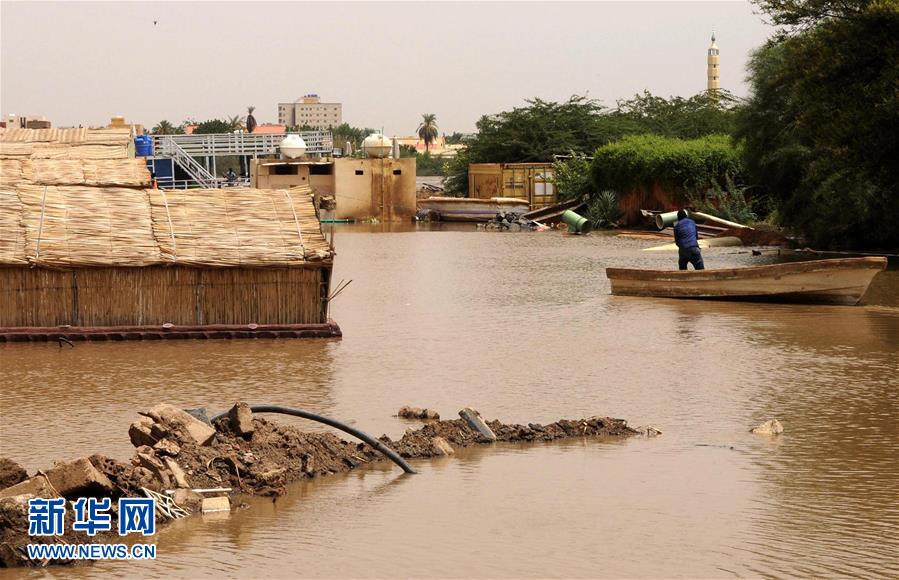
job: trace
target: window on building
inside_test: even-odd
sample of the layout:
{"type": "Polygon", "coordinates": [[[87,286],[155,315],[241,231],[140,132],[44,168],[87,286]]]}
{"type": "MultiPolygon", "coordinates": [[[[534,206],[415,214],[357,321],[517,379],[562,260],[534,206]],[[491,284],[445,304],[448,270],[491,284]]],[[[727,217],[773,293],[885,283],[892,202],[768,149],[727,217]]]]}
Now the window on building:
{"type": "Polygon", "coordinates": [[[402,174],[402,170],[400,169],[394,169],[393,171],[393,175],[400,175],[402,174]]]}
{"type": "Polygon", "coordinates": [[[310,166],[310,175],[333,175],[333,164],[316,164],[310,166]]]}
{"type": "Polygon", "coordinates": [[[298,165],[275,165],[274,168],[273,174],[278,175],[298,175],[298,165]]]}
{"type": "Polygon", "coordinates": [[[355,175],[359,175],[360,176],[364,174],[363,170],[359,169],[355,170],[355,175]]]}

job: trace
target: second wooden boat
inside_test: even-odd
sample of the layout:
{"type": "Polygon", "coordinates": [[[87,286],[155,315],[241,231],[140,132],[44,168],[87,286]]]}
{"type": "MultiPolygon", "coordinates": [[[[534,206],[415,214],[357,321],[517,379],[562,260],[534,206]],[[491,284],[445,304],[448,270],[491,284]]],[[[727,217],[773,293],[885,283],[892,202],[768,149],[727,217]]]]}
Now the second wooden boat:
{"type": "Polygon", "coordinates": [[[419,211],[423,210],[431,212],[438,219],[444,221],[488,221],[494,218],[496,214],[512,212],[518,214],[523,214],[529,210],[529,204],[527,200],[517,198],[497,197],[486,199],[446,197],[432,197],[418,200],[417,205],[419,211]]]}
{"type": "Polygon", "coordinates": [[[859,302],[874,277],[887,267],[887,259],[882,257],[817,260],[741,268],[679,271],[668,271],[607,268],[606,273],[610,281],[613,295],[685,298],[759,300],[787,302],[843,304],[855,305],[859,302]]]}

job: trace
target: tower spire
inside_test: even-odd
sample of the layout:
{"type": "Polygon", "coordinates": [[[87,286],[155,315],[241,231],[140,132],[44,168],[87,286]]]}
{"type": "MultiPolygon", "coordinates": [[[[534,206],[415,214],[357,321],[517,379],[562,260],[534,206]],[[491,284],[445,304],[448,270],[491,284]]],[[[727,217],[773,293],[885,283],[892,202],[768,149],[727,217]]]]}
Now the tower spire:
{"type": "Polygon", "coordinates": [[[716,43],[716,38],[713,30],[711,37],[711,43],[707,52],[707,90],[714,93],[720,89],[719,49],[716,43]]]}

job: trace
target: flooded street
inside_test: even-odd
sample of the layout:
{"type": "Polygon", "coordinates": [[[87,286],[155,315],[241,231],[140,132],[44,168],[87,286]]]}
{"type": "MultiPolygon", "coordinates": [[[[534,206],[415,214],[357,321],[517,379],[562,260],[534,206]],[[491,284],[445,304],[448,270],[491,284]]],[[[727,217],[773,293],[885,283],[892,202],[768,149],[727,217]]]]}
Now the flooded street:
{"type": "MultiPolygon", "coordinates": [[[[291,486],[285,498],[244,498],[250,509],[180,521],[158,534],[158,560],[147,563],[102,562],[90,568],[0,571],[0,578],[119,576],[251,577],[340,576],[668,577],[672,576],[899,576],[899,272],[891,270],[876,278],[863,307],[835,307],[644,299],[610,296],[604,267],[676,268],[676,254],[639,251],[658,242],[603,235],[569,236],[558,233],[483,233],[469,226],[417,231],[410,227],[338,226],[333,282],[354,281],[333,303],[331,314],[345,332],[342,340],[196,341],[55,344],[0,344],[0,455],[11,457],[32,472],[56,461],[101,452],[125,461],[132,453],[126,430],[138,411],[161,401],[219,412],[238,400],[298,407],[345,420],[368,432],[398,437],[413,423],[393,417],[401,405],[429,406],[450,419],[465,405],[507,422],[549,422],[565,417],[606,415],[662,429],[661,438],[477,447],[440,460],[414,462],[420,474],[407,476],[389,463],[291,486]],[[748,428],[777,416],[787,431],[776,439],[751,435],[748,428]]],[[[764,264],[774,257],[752,257],[744,247],[704,250],[707,268],[764,264]]],[[[312,430],[324,427],[277,417],[312,430]]]]}

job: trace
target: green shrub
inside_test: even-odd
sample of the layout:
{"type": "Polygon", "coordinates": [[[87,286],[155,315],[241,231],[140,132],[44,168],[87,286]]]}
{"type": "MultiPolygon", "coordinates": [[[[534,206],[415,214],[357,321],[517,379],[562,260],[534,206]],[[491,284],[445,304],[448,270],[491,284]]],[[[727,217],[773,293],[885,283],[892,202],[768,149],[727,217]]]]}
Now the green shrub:
{"type": "Polygon", "coordinates": [[[721,187],[717,180],[713,180],[708,187],[690,191],[687,195],[690,207],[696,210],[714,215],[723,219],[747,225],[755,222],[759,218],[753,210],[752,206],[745,196],[746,187],[737,186],[731,176],[725,175],[725,187],[721,187]]]}
{"type": "Polygon", "coordinates": [[[578,198],[590,192],[592,187],[590,171],[590,162],[584,154],[572,151],[567,159],[559,159],[553,162],[553,179],[560,201],[578,198]]]}
{"type": "Polygon", "coordinates": [[[637,186],[658,183],[680,190],[705,187],[730,175],[735,179],[742,177],[743,167],[740,150],[732,145],[729,137],[725,135],[712,135],[688,140],[651,135],[628,136],[597,149],[592,164],[593,185],[598,189],[628,190],[637,186]]]}
{"type": "Polygon", "coordinates": [[[604,190],[597,194],[592,196],[589,201],[585,217],[590,221],[595,228],[610,228],[617,227],[622,214],[619,205],[618,195],[614,191],[608,190],[604,190]]]}

